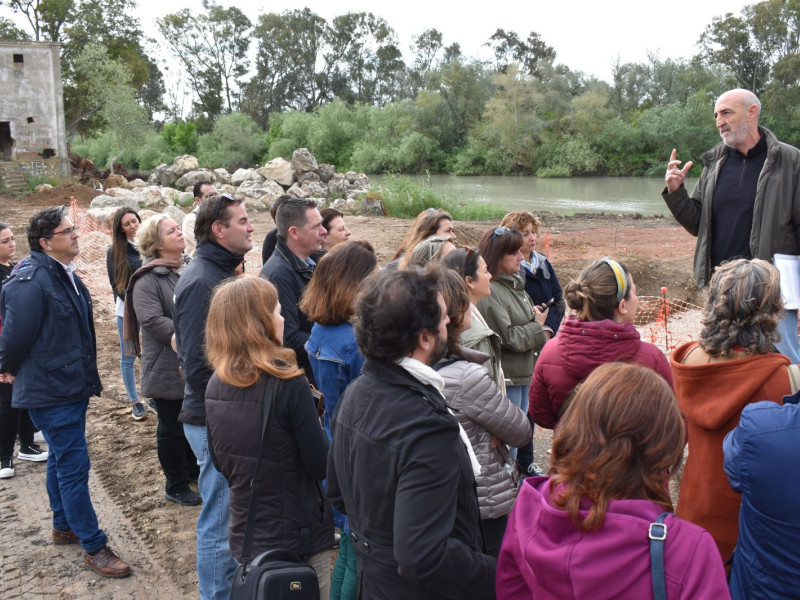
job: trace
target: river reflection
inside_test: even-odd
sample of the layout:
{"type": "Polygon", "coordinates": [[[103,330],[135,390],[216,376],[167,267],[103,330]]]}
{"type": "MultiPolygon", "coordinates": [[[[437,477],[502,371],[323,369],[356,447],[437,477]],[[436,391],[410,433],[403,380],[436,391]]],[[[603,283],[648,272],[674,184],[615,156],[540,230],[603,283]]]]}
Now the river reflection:
{"type": "MultiPolygon", "coordinates": [[[[502,176],[461,177],[446,175],[431,175],[430,182],[436,192],[455,194],[461,199],[489,202],[509,210],[547,211],[564,215],[587,212],[601,212],[617,214],[670,215],[661,197],[664,184],[663,178],[633,177],[595,177],[549,178],[502,176]]],[[[370,176],[371,181],[380,184],[387,176],[370,176]]],[[[692,190],[696,180],[687,180],[687,189],[692,190]]],[[[420,180],[428,179],[420,176],[420,180]]]]}

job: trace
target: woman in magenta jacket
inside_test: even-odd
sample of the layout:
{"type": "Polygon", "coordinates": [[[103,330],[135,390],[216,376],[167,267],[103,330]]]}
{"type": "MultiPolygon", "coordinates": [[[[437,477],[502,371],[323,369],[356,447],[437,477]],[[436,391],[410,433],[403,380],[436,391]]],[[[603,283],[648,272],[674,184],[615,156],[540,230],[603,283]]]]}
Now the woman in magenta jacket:
{"type": "MultiPolygon", "coordinates": [[[[509,520],[497,565],[496,588],[498,600],[531,599],[623,599],[648,600],[654,598],[649,535],[650,526],[662,512],[673,512],[667,480],[681,462],[684,442],[684,424],[674,396],[668,384],[651,370],[635,364],[609,363],[598,367],[584,382],[554,436],[550,477],[527,477],[509,520]]],[[[663,566],[668,600],[730,598],[721,557],[710,534],[700,527],[669,514],[665,517],[666,533],[663,549],[663,566]]]]}
{"type": "Polygon", "coordinates": [[[667,358],[657,347],[640,339],[640,335],[633,325],[638,303],[635,284],[628,268],[622,263],[607,257],[592,263],[583,270],[576,281],[570,282],[564,289],[564,296],[569,307],[573,312],[562,324],[557,335],[545,345],[535,366],[529,392],[530,412],[535,424],[553,430],[568,406],[568,399],[577,386],[598,366],[613,361],[638,363],[656,371],[672,386],[672,375],[667,358]]]}

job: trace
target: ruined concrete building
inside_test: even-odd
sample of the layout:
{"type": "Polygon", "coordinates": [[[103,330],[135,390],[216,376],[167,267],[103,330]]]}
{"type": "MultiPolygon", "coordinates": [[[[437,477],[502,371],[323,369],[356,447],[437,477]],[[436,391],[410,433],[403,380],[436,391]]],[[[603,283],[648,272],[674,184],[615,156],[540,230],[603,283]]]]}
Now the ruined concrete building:
{"type": "Polygon", "coordinates": [[[17,41],[0,41],[0,154],[0,175],[6,188],[13,190],[28,177],[51,177],[65,181],[71,175],[67,150],[59,47],[58,43],[17,41]]]}

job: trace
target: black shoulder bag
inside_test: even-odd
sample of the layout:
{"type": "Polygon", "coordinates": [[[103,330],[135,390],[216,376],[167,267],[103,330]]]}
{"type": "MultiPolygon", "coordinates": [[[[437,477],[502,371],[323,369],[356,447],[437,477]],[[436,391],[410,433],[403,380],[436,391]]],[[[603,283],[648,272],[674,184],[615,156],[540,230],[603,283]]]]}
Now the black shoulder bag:
{"type": "Polygon", "coordinates": [[[316,571],[291,550],[281,549],[269,550],[260,554],[250,561],[255,515],[256,500],[260,485],[259,469],[271,408],[281,383],[274,377],[270,377],[265,387],[262,423],[262,435],[253,476],[241,559],[241,563],[233,575],[230,600],[279,600],[283,599],[304,600],[319,600],[319,586],[316,571]]]}

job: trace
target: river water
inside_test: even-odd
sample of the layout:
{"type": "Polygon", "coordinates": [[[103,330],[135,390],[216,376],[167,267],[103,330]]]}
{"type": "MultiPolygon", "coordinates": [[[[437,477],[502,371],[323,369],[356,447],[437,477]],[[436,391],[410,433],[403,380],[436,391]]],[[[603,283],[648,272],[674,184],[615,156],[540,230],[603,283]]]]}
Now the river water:
{"type": "MultiPolygon", "coordinates": [[[[456,195],[459,199],[493,203],[507,210],[547,211],[563,215],[603,212],[615,214],[670,215],[661,195],[664,185],[664,178],[634,177],[594,177],[548,178],[505,176],[487,176],[465,177],[446,175],[432,175],[428,177],[419,177],[420,182],[430,180],[432,188],[437,192],[456,195]]],[[[378,184],[386,180],[387,176],[370,176],[371,181],[378,184]]],[[[687,180],[687,189],[693,189],[695,180],[687,180]]]]}

